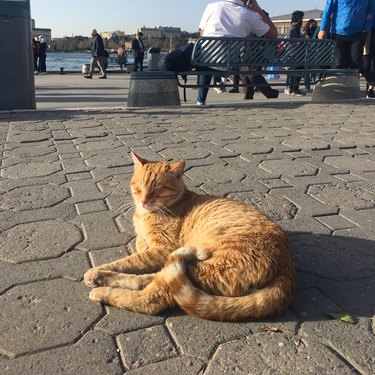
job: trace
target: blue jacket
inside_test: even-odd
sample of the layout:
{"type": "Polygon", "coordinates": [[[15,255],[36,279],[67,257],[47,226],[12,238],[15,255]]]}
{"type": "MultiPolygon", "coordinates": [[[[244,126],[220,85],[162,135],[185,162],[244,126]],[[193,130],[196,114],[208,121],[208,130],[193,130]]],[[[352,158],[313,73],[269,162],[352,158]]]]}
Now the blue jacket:
{"type": "Polygon", "coordinates": [[[327,2],[322,17],[320,28],[320,30],[327,30],[331,21],[331,33],[349,36],[364,31],[369,31],[373,23],[375,9],[375,0],[327,0],[327,2]]]}

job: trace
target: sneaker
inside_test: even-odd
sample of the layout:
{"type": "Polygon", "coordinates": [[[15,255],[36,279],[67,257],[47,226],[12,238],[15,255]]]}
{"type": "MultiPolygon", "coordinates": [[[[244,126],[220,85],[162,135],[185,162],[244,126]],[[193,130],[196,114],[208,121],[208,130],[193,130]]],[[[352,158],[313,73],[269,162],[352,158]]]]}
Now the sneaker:
{"type": "Polygon", "coordinates": [[[375,98],[375,94],[373,89],[368,89],[367,91],[367,95],[366,97],[370,99],[374,99],[375,98]]]}
{"type": "Polygon", "coordinates": [[[284,94],[291,95],[292,95],[292,93],[291,89],[287,88],[284,90],[284,94]]]}
{"type": "Polygon", "coordinates": [[[91,79],[92,79],[92,76],[88,75],[84,75],[84,78],[91,79]]]}
{"type": "Polygon", "coordinates": [[[205,102],[197,101],[197,103],[195,103],[199,106],[203,106],[207,104],[205,102]]]}
{"type": "Polygon", "coordinates": [[[306,93],[303,92],[298,89],[297,89],[291,92],[292,97],[293,96],[300,96],[298,97],[306,96],[306,93]]]}
{"type": "Polygon", "coordinates": [[[104,76],[100,76],[99,79],[107,79],[107,77],[105,74],[104,76]]]}
{"type": "Polygon", "coordinates": [[[216,87],[215,86],[214,91],[216,91],[216,93],[220,94],[225,92],[226,90],[222,88],[218,87],[216,87]]]}
{"type": "Polygon", "coordinates": [[[233,88],[227,92],[231,93],[239,93],[239,90],[235,88],[233,88]]]}

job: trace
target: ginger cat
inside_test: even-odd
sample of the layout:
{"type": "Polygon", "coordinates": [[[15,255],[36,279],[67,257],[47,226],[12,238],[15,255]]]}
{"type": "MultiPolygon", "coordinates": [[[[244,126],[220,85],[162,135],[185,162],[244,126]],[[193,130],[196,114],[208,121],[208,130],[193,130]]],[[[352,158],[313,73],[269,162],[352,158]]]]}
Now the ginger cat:
{"type": "Polygon", "coordinates": [[[94,288],[89,295],[91,300],[142,313],[153,314],[177,305],[190,314],[201,318],[220,321],[257,320],[274,316],[285,310],[291,302],[295,288],[295,272],[288,239],[281,228],[255,208],[240,202],[215,196],[201,195],[187,190],[182,178],[186,161],[175,162],[150,162],[133,153],[135,171],[131,181],[131,190],[135,205],[134,224],[137,236],[136,243],[137,253],[116,261],[88,270],[84,277],[85,284],[94,288]]]}

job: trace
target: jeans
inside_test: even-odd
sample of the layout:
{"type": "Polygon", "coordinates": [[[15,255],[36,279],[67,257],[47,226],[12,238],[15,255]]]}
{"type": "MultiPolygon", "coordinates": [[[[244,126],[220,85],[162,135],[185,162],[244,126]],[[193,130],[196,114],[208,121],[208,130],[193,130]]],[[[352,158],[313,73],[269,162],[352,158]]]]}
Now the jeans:
{"type": "MultiPolygon", "coordinates": [[[[209,87],[200,87],[198,91],[198,95],[197,100],[198,102],[205,103],[209,89],[209,87]]],[[[210,85],[211,80],[212,76],[210,75],[200,75],[198,80],[198,84],[201,85],[210,85]]]]}

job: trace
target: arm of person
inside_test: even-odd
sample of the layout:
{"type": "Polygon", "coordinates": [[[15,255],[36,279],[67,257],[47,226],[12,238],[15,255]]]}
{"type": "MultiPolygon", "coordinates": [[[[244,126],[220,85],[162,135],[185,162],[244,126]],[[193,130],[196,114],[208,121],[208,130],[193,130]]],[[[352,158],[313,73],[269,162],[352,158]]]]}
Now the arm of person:
{"type": "Polygon", "coordinates": [[[213,4],[208,4],[203,14],[199,24],[199,30],[200,36],[204,36],[204,31],[206,28],[207,23],[209,18],[211,17],[213,9],[215,5],[213,4]]]}
{"type": "Polygon", "coordinates": [[[329,31],[329,27],[331,20],[331,18],[336,2],[335,0],[327,0],[327,2],[324,10],[323,13],[320,26],[320,30],[318,34],[318,39],[326,39],[329,31]]]}
{"type": "Polygon", "coordinates": [[[364,25],[364,29],[363,31],[367,32],[371,30],[372,26],[373,28],[375,24],[374,20],[375,16],[375,2],[374,0],[370,0],[368,6],[365,23],[364,25]]]}
{"type": "Polygon", "coordinates": [[[249,8],[252,11],[258,14],[262,21],[268,25],[269,26],[269,30],[262,36],[264,36],[268,38],[277,38],[278,34],[277,28],[276,27],[271,20],[265,13],[259,5],[256,0],[252,0],[251,4],[249,8]]]}

